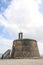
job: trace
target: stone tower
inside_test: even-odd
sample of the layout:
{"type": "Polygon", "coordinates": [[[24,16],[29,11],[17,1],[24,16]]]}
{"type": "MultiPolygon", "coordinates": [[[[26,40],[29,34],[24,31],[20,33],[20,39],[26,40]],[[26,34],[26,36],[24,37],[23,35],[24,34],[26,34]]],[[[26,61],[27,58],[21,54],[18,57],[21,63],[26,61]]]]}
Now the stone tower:
{"type": "Polygon", "coordinates": [[[11,57],[16,59],[16,58],[18,59],[21,58],[19,59],[24,58],[39,58],[40,57],[37,44],[37,41],[32,39],[23,39],[23,33],[21,33],[23,32],[19,33],[19,39],[13,41],[13,42],[12,50],[11,57]]]}

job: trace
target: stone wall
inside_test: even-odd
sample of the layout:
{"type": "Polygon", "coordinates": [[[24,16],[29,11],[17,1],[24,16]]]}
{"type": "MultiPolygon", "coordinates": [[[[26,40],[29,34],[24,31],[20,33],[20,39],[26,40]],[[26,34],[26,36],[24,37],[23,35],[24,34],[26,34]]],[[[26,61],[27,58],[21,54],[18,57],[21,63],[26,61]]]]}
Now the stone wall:
{"type": "Polygon", "coordinates": [[[31,58],[36,57],[40,57],[37,45],[37,41],[36,40],[28,39],[20,39],[18,40],[14,40],[13,43],[12,51],[11,56],[13,58],[31,58]]]}

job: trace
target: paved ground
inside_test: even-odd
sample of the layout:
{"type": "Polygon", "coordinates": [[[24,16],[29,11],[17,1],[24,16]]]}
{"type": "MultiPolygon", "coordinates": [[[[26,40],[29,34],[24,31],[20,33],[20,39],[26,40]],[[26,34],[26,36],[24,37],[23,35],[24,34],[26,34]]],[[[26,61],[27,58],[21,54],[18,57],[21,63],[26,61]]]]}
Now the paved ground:
{"type": "Polygon", "coordinates": [[[11,60],[7,59],[5,60],[0,60],[0,65],[43,65],[43,59],[9,59],[11,60]]]}

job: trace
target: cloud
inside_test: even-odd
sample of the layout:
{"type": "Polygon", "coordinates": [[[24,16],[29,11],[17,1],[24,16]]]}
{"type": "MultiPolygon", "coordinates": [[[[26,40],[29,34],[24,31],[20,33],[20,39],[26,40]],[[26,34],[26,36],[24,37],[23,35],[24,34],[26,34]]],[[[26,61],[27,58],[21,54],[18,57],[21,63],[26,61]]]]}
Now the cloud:
{"type": "Polygon", "coordinates": [[[41,0],[34,0],[37,1],[37,4],[41,4],[41,0]]]}
{"type": "MultiPolygon", "coordinates": [[[[39,4],[41,4],[41,0],[13,0],[11,4],[6,10],[4,13],[4,14],[7,18],[7,20],[5,20],[0,14],[0,24],[4,26],[7,31],[10,32],[13,37],[15,37],[15,34],[17,38],[17,33],[22,31],[24,33],[24,37],[29,38],[35,39],[39,42],[40,42],[39,46],[41,50],[42,48],[40,46],[43,41],[42,42],[43,38],[43,28],[42,30],[43,26],[43,17],[39,10],[39,4]]],[[[42,43],[42,45],[43,45],[43,44],[42,43]]],[[[41,51],[41,53],[42,53],[42,52],[41,51]]]]}
{"type": "Polygon", "coordinates": [[[14,0],[12,1],[12,5],[10,5],[10,6],[6,11],[5,13],[4,13],[7,18],[8,18],[8,22],[7,23],[6,22],[7,26],[6,28],[11,30],[14,35],[14,32],[16,32],[16,33],[20,31],[21,31],[26,34],[29,33],[38,35],[37,34],[38,32],[37,33],[37,29],[40,29],[38,28],[43,27],[43,17],[39,11],[39,7],[38,2],[40,5],[41,1],[42,0],[36,0],[38,1],[33,0],[27,1],[29,0],[24,0],[26,1],[22,0],[23,1],[20,0],[17,1],[17,0],[14,1],[14,0]],[[42,22],[42,23],[41,24],[41,22],[42,22]]]}
{"type": "Polygon", "coordinates": [[[13,41],[11,40],[6,39],[2,37],[0,37],[0,53],[4,53],[7,49],[11,49],[12,47],[12,45],[13,41]]]}
{"type": "Polygon", "coordinates": [[[43,0],[41,0],[41,4],[38,6],[40,6],[39,9],[40,12],[43,16],[43,0]]]}
{"type": "Polygon", "coordinates": [[[1,15],[8,7],[10,3],[11,5],[11,0],[0,0],[0,11],[1,15]]]}
{"type": "Polygon", "coordinates": [[[43,43],[39,42],[38,43],[38,47],[40,55],[43,55],[43,43]]]}

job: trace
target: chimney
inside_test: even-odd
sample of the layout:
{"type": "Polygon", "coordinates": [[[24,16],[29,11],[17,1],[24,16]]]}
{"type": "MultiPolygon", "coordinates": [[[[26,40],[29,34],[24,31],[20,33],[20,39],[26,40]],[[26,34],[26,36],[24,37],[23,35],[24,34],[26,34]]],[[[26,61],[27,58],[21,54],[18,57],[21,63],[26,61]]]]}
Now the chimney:
{"type": "Polygon", "coordinates": [[[19,34],[19,39],[23,39],[23,33],[21,31],[19,34]]]}

